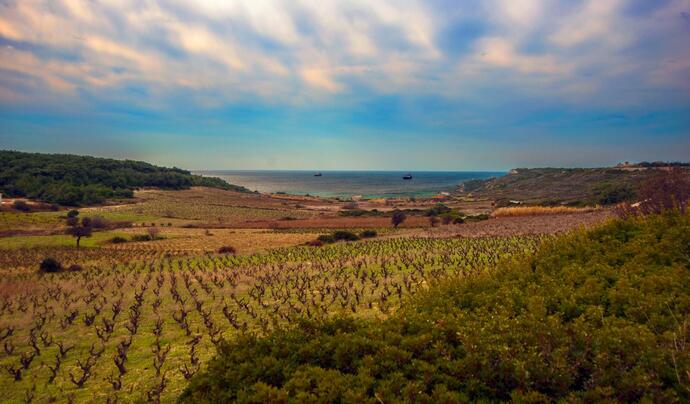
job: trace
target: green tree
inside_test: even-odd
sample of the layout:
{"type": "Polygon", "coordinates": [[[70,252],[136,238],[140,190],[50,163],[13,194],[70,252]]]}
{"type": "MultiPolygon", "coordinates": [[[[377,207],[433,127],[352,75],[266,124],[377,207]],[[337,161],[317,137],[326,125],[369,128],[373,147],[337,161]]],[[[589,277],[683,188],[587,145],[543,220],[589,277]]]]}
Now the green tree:
{"type": "Polygon", "coordinates": [[[80,246],[80,241],[82,237],[91,237],[93,230],[91,219],[85,216],[80,222],[74,217],[68,219],[67,223],[68,225],[66,232],[69,236],[70,235],[76,239],[76,245],[78,249],[80,246]]]}
{"type": "Polygon", "coordinates": [[[394,227],[396,228],[406,220],[406,215],[403,211],[399,210],[395,210],[392,214],[391,221],[394,227]]]}

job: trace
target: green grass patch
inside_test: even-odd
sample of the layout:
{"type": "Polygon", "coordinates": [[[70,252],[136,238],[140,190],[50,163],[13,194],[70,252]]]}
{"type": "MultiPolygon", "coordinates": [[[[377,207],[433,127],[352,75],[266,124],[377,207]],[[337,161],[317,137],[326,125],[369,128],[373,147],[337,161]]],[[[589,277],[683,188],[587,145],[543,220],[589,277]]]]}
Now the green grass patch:
{"type": "MultiPolygon", "coordinates": [[[[71,247],[76,245],[76,239],[68,235],[46,235],[44,236],[15,236],[0,238],[0,249],[13,249],[24,248],[47,247],[71,247]]],[[[114,237],[118,236],[127,238],[126,234],[122,232],[112,231],[107,231],[103,232],[96,232],[90,237],[82,237],[80,244],[81,247],[89,248],[98,247],[103,244],[107,243],[114,237]]]]}
{"type": "Polygon", "coordinates": [[[0,212],[0,230],[4,230],[23,229],[27,227],[46,227],[59,225],[61,221],[60,216],[65,214],[65,212],[39,212],[31,213],[9,212],[0,212]]]}

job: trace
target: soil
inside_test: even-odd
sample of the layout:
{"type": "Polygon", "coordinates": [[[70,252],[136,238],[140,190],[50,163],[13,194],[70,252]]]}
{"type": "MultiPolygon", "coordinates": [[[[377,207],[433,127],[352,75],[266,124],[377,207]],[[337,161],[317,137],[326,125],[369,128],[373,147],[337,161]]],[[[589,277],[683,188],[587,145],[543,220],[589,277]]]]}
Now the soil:
{"type": "Polygon", "coordinates": [[[507,217],[492,218],[488,220],[466,223],[458,225],[440,226],[433,228],[408,230],[391,235],[390,237],[476,237],[554,234],[564,233],[580,228],[590,227],[601,223],[613,217],[612,213],[607,210],[593,212],[572,214],[507,217]]]}

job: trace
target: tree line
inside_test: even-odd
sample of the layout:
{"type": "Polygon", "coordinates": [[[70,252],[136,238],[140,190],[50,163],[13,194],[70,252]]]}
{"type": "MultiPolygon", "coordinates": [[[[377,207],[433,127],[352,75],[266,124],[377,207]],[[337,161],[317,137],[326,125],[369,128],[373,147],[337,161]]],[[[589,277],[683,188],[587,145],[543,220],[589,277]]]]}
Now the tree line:
{"type": "Polygon", "coordinates": [[[139,161],[109,159],[75,155],[28,153],[13,151],[0,151],[0,193],[12,197],[24,197],[67,206],[77,206],[101,203],[110,198],[127,198],[133,196],[133,190],[142,187],[151,187],[165,189],[184,189],[194,186],[204,186],[241,191],[247,191],[244,188],[229,184],[221,179],[198,176],[179,168],[166,168],[139,161]]]}

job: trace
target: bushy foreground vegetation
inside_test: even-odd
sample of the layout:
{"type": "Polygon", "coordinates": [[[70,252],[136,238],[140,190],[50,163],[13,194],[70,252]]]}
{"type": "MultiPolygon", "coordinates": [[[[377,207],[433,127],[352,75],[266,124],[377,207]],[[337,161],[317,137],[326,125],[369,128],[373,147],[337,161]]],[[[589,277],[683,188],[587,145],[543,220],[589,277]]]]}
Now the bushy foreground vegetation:
{"type": "Polygon", "coordinates": [[[245,335],[222,345],[206,371],[195,376],[181,399],[186,402],[283,402],[356,402],[455,402],[481,399],[496,400],[538,400],[561,399],[588,402],[606,400],[667,402],[690,401],[690,214],[666,213],[661,215],[617,221],[590,232],[573,234],[543,247],[537,255],[498,266],[495,270],[470,277],[454,279],[417,296],[395,316],[383,322],[344,318],[300,322],[299,326],[277,331],[265,337],[245,335]]]}
{"type": "Polygon", "coordinates": [[[231,185],[220,179],[193,175],[189,172],[178,168],[168,168],[158,167],[144,162],[98,158],[86,156],[28,153],[0,150],[0,193],[13,197],[27,197],[52,203],[73,206],[101,203],[108,198],[131,197],[133,189],[141,187],[153,187],[167,189],[184,189],[193,186],[204,186],[242,191],[244,188],[231,185]]]}

